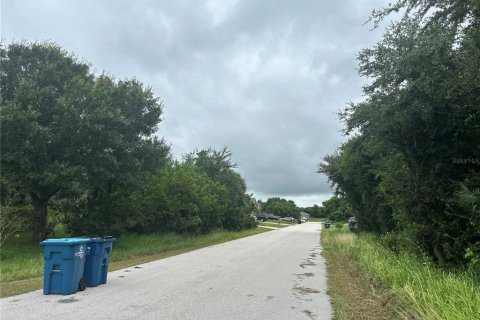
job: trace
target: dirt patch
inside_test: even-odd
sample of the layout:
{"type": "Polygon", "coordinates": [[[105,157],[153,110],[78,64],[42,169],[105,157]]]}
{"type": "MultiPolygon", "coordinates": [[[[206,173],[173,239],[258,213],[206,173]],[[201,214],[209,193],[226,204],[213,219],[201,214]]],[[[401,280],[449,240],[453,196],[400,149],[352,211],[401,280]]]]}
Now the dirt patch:
{"type": "Polygon", "coordinates": [[[314,293],[319,293],[320,291],[311,288],[305,287],[295,286],[293,289],[302,295],[306,295],[314,293]]]}
{"type": "Polygon", "coordinates": [[[66,298],[68,299],[63,299],[57,301],[60,303],[71,303],[79,301],[78,299],[72,298],[66,298]]]}
{"type": "Polygon", "coordinates": [[[304,273],[300,274],[294,274],[300,278],[312,277],[315,276],[313,273],[304,273]]]}
{"type": "Polygon", "coordinates": [[[305,268],[307,266],[313,266],[317,265],[313,262],[309,260],[305,261],[300,264],[300,267],[305,268]]]}
{"type": "Polygon", "coordinates": [[[328,276],[328,292],[331,297],[334,310],[334,320],[360,319],[415,319],[413,318],[406,318],[395,311],[401,309],[401,302],[392,294],[371,281],[345,254],[338,252],[330,252],[324,251],[323,255],[325,256],[328,276]]]}
{"type": "Polygon", "coordinates": [[[311,311],[306,309],[302,311],[304,312],[303,313],[307,315],[310,319],[315,319],[316,317],[314,313],[311,311]]]}

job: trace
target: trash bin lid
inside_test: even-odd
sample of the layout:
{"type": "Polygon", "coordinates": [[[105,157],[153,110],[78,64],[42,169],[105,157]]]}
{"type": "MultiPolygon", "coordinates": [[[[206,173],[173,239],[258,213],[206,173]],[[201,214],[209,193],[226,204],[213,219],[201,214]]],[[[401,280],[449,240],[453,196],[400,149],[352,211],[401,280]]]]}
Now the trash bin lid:
{"type": "Polygon", "coordinates": [[[39,243],[42,245],[73,245],[78,244],[89,243],[91,239],[87,238],[60,238],[56,239],[48,239],[41,242],[39,243]]]}

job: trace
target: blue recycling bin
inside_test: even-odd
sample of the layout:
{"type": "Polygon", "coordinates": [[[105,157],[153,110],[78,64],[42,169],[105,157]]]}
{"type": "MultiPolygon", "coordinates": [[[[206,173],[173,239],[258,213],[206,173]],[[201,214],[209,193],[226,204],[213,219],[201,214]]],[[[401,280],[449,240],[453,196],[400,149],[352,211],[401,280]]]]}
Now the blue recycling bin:
{"type": "Polygon", "coordinates": [[[330,228],[331,224],[329,222],[325,222],[325,228],[328,229],[330,228]]]}
{"type": "Polygon", "coordinates": [[[45,295],[52,294],[61,294],[66,295],[85,290],[86,283],[83,277],[87,250],[88,243],[90,242],[90,238],[61,238],[59,239],[48,239],[40,243],[44,249],[44,281],[43,292],[45,295]]]}
{"type": "Polygon", "coordinates": [[[89,245],[89,252],[86,258],[84,274],[84,278],[86,279],[86,283],[88,287],[95,287],[101,284],[105,284],[107,281],[108,270],[109,264],[109,259],[112,252],[113,242],[116,239],[112,237],[104,237],[102,238],[91,238],[89,245]]]}

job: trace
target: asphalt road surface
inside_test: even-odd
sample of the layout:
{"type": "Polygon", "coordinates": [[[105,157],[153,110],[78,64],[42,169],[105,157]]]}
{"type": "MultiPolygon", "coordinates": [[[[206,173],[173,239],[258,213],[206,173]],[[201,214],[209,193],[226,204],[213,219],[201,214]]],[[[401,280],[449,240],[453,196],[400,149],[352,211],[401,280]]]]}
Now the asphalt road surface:
{"type": "Polygon", "coordinates": [[[180,255],[109,273],[107,284],[66,296],[58,295],[45,295],[39,290],[25,294],[1,299],[1,319],[67,320],[72,319],[221,319],[273,319],[277,320],[310,319],[331,319],[332,308],[327,293],[326,272],[319,242],[321,224],[310,222],[201,249],[180,255]]]}

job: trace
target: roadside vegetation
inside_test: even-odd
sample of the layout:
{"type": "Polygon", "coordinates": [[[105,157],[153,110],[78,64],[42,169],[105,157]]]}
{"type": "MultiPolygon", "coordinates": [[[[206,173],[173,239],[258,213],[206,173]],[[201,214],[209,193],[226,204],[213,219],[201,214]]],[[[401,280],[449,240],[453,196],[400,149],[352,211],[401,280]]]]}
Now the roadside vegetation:
{"type": "Polygon", "coordinates": [[[262,204],[262,211],[266,213],[275,215],[281,217],[287,217],[300,218],[300,208],[297,207],[294,201],[281,198],[277,197],[273,197],[268,199],[265,203],[262,204]]]}
{"type": "Polygon", "coordinates": [[[477,319],[480,312],[480,289],[474,280],[474,275],[470,272],[457,272],[437,268],[427,257],[423,260],[407,252],[394,253],[383,245],[382,238],[369,234],[356,234],[351,232],[346,228],[333,227],[322,231],[322,240],[329,276],[329,292],[332,298],[336,319],[424,319],[431,320],[450,319],[454,320],[469,319],[477,319]]]}
{"type": "Polygon", "coordinates": [[[282,228],[288,227],[295,224],[296,223],[292,222],[283,221],[279,223],[280,222],[272,222],[266,221],[264,222],[260,222],[258,226],[260,227],[264,226],[265,227],[282,228]]]}
{"type": "Polygon", "coordinates": [[[392,14],[400,18],[388,27],[379,43],[358,53],[359,73],[369,80],[363,89],[365,100],[347,105],[338,115],[345,125],[344,133],[349,139],[335,152],[324,157],[317,172],[327,176],[336,195],[322,204],[320,212],[329,219],[344,222],[348,216],[356,216],[360,233],[356,234],[334,223],[331,229],[321,231],[329,273],[330,289],[337,319],[406,319],[449,320],[478,319],[480,314],[480,111],[480,63],[480,9],[478,1],[434,1],[400,0],[372,13],[370,20],[375,26],[392,14]]]}
{"type": "Polygon", "coordinates": [[[336,195],[323,206],[325,216],[343,221],[349,215],[356,217],[359,229],[376,236],[361,235],[348,250],[349,254],[385,284],[389,284],[397,295],[419,306],[415,309],[421,317],[451,319],[463,319],[478,318],[478,300],[471,297],[479,292],[471,289],[474,284],[480,285],[480,88],[480,1],[467,1],[399,0],[373,12],[369,20],[375,27],[386,18],[394,18],[377,44],[358,53],[359,74],[366,78],[363,101],[348,104],[339,114],[347,140],[334,152],[324,157],[317,170],[329,179],[336,195]],[[454,308],[452,304],[460,305],[466,314],[454,308]],[[420,268],[423,273],[417,274],[413,268],[420,268]],[[380,248],[378,240],[385,246],[380,248]]]}
{"type": "Polygon", "coordinates": [[[62,224],[71,236],[103,236],[108,235],[172,233],[183,234],[206,234],[220,229],[234,231],[253,228],[257,225],[250,215],[253,210],[251,198],[246,192],[245,181],[235,169],[236,165],[228,148],[196,150],[184,155],[180,161],[172,159],[169,144],[155,134],[161,122],[164,104],[149,87],[134,79],[120,80],[105,73],[99,74],[86,62],[50,42],[15,42],[0,45],[0,60],[2,67],[0,78],[1,102],[0,125],[2,129],[0,158],[2,173],[0,180],[1,210],[0,246],[8,238],[22,230],[32,232],[36,241],[44,239],[50,224],[62,224]]]}

